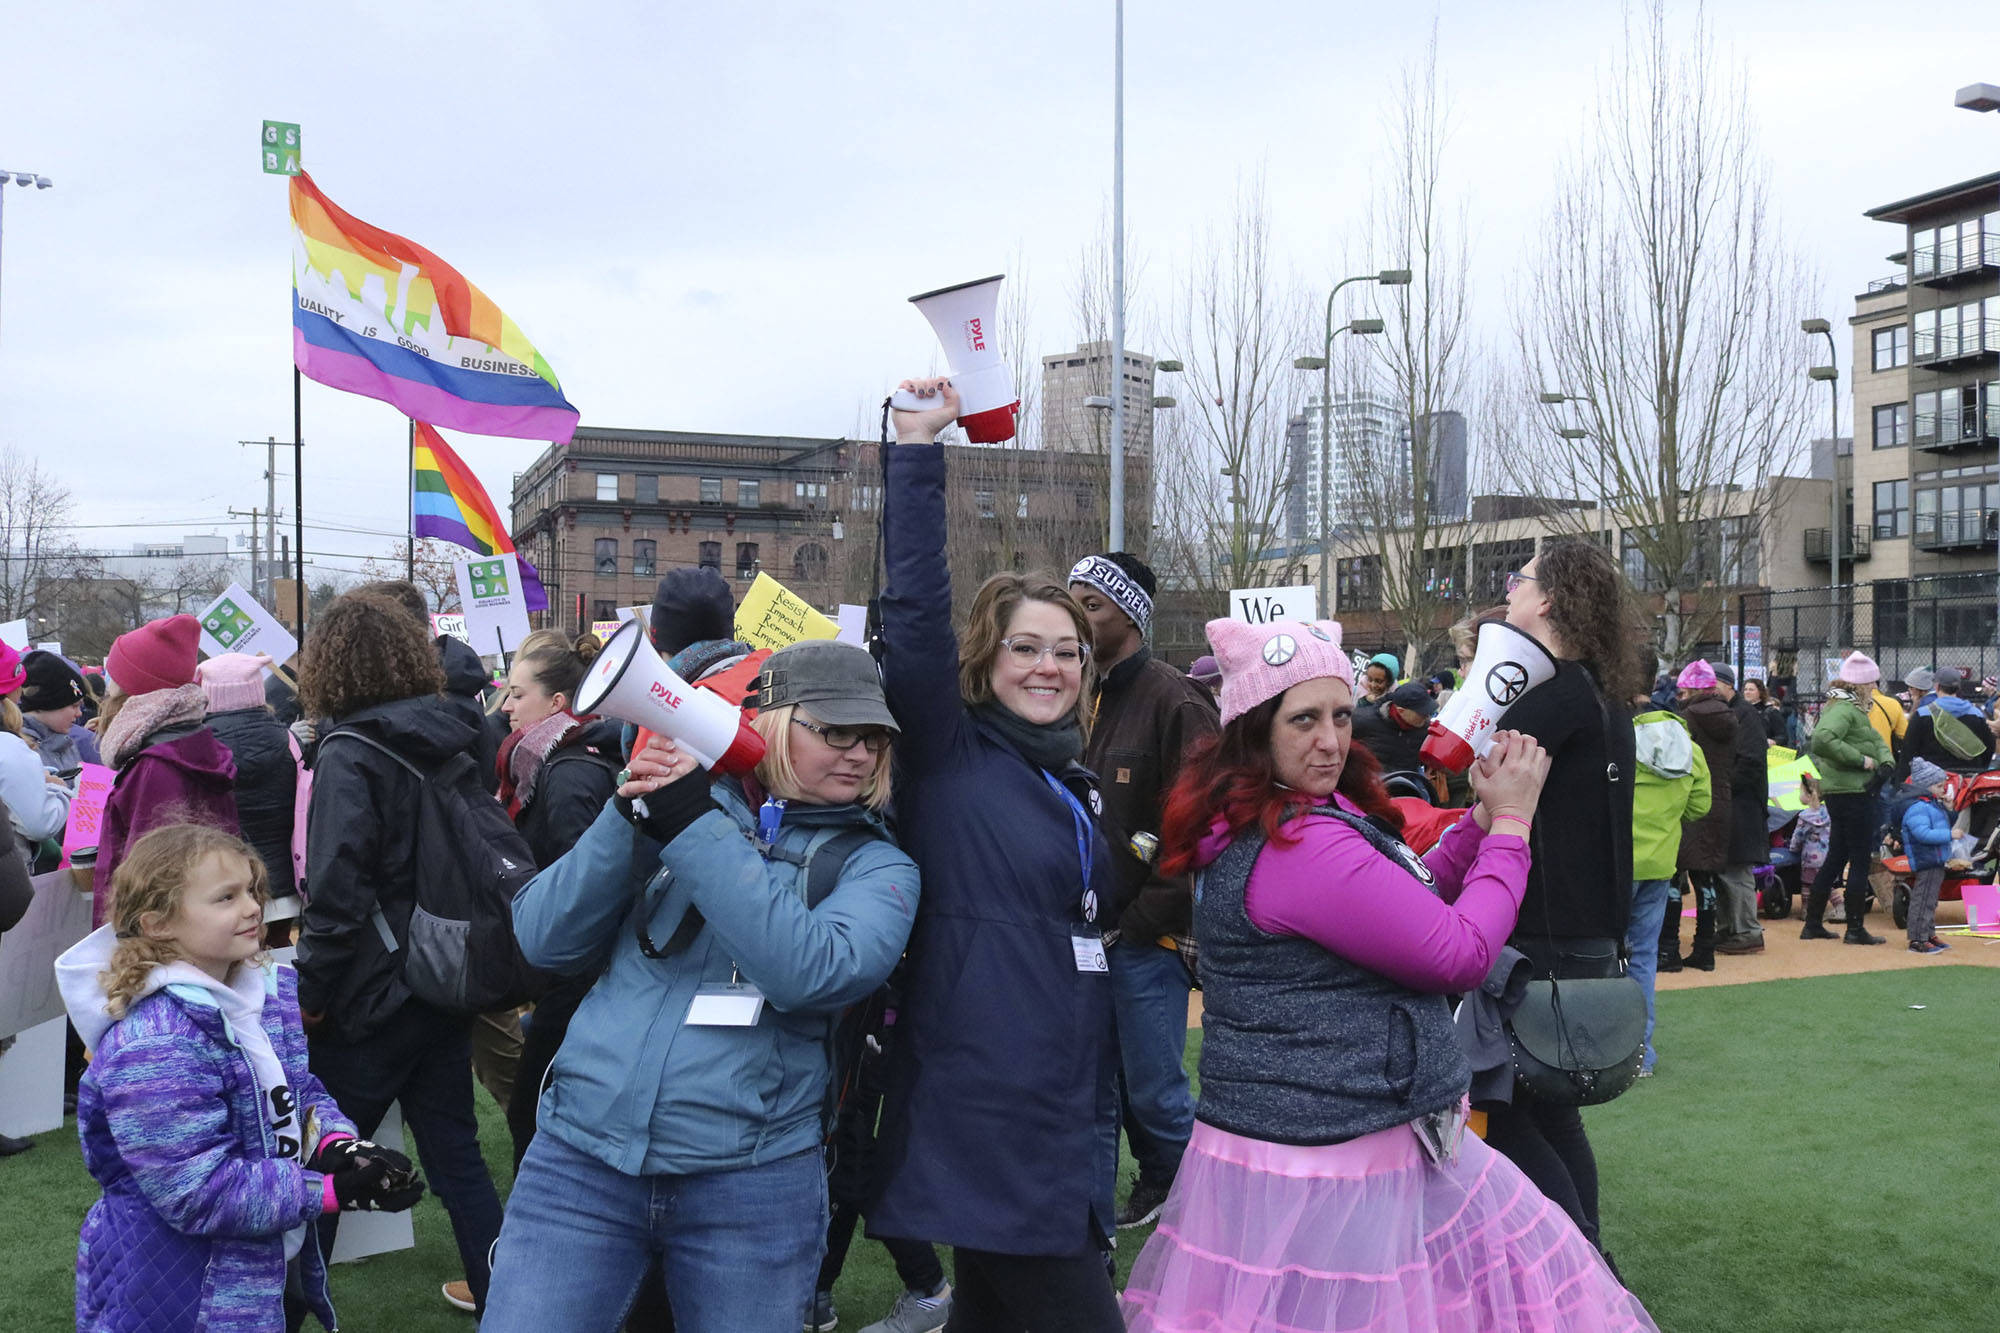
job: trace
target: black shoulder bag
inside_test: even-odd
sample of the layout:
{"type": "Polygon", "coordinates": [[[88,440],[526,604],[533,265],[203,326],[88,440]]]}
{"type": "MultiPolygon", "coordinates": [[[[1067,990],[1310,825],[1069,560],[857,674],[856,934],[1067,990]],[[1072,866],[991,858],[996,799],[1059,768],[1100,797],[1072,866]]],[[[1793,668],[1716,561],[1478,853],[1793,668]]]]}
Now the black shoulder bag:
{"type": "MultiPolygon", "coordinates": [[[[1614,1100],[1636,1082],[1644,1055],[1645,999],[1638,981],[1621,971],[1620,976],[1562,979],[1553,976],[1534,978],[1509,1025],[1515,1081],[1533,1101],[1556,1106],[1589,1106],[1614,1100]]],[[[1620,773],[1610,743],[1610,716],[1600,693],[1597,700],[1603,719],[1607,761],[1606,788],[1614,851],[1630,842],[1629,821],[1620,819],[1614,794],[1618,783],[1632,778],[1620,773]]],[[[1546,891],[1543,895],[1545,938],[1554,938],[1546,891]]]]}

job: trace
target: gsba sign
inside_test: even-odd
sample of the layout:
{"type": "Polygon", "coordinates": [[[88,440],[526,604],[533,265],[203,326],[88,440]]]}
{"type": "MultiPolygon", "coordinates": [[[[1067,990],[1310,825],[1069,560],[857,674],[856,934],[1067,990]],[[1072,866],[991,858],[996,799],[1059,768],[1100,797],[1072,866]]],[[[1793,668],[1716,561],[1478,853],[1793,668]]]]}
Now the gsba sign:
{"type": "Polygon", "coordinates": [[[1254,623],[1264,623],[1276,620],[1311,621],[1315,617],[1317,598],[1315,586],[1302,586],[1257,588],[1232,590],[1229,595],[1229,618],[1254,623]]]}

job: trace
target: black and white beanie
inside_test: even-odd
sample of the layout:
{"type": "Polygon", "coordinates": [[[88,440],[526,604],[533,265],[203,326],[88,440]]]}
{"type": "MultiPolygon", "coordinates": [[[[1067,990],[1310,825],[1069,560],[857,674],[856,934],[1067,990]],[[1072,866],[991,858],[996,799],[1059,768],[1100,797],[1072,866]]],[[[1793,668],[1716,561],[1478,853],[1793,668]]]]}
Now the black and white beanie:
{"type": "Polygon", "coordinates": [[[1069,583],[1085,583],[1110,598],[1144,635],[1149,634],[1153,607],[1153,595],[1139,582],[1141,570],[1150,581],[1150,571],[1132,557],[1113,555],[1108,556],[1093,555],[1077,562],[1069,572],[1069,583]]]}

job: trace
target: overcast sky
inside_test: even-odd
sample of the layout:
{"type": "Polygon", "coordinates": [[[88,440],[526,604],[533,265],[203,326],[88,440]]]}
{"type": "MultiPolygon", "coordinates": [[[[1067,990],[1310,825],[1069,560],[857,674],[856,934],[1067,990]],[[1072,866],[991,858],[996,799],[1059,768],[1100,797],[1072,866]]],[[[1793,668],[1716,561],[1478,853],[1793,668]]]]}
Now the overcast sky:
{"type": "MultiPolygon", "coordinates": [[[[550,360],[587,425],[833,436],[855,430],[861,404],[937,357],[908,293],[1008,268],[1029,281],[1042,352],[1072,340],[1064,286],[1110,195],[1111,0],[1014,0],[1010,4],[358,3],[13,5],[6,14],[0,167],[53,177],[53,190],[6,189],[0,276],[0,444],[30,452],[77,492],[79,521],[102,547],[232,528],[226,511],[263,504],[263,453],[235,441],[291,434],[288,229],[283,178],[259,174],[256,139],[263,118],[302,122],[306,165],[327,195],[357,216],[436,250],[488,293],[550,360]]],[[[1127,217],[1132,246],[1163,279],[1250,173],[1265,171],[1277,245],[1302,277],[1323,286],[1365,204],[1367,173],[1398,67],[1421,56],[1434,12],[1419,4],[1132,1],[1127,18],[1127,217]]],[[[1732,0],[1711,12],[1724,58],[1744,66],[1784,226],[1825,277],[1824,313],[1840,320],[1901,238],[1861,211],[2000,164],[2000,118],[1952,108],[1958,85],[2000,79],[2000,14],[1976,6],[1914,43],[1907,11],[1858,0],[1732,0]]],[[[1558,155],[1575,144],[1622,24],[1606,0],[1449,0],[1439,7],[1441,71],[1457,110],[1449,186],[1471,202],[1476,317],[1497,334],[1558,155]]],[[[392,407],[305,385],[307,545],[335,569],[385,547],[406,520],[405,429],[392,407]]],[[[540,445],[452,435],[504,513],[511,479],[540,445]]]]}

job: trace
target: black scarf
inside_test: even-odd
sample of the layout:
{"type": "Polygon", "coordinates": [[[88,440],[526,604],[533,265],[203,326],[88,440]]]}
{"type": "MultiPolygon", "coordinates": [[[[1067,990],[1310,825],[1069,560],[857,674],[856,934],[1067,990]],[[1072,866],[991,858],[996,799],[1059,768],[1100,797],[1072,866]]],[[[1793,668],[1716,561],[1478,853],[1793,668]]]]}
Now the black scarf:
{"type": "Polygon", "coordinates": [[[1029,763],[1053,773],[1059,773],[1068,765],[1079,760],[1083,752],[1083,737],[1080,723],[1074,711],[1063,720],[1048,724],[1036,724],[1026,721],[995,701],[972,705],[971,711],[976,718],[992,726],[1029,763]]]}

